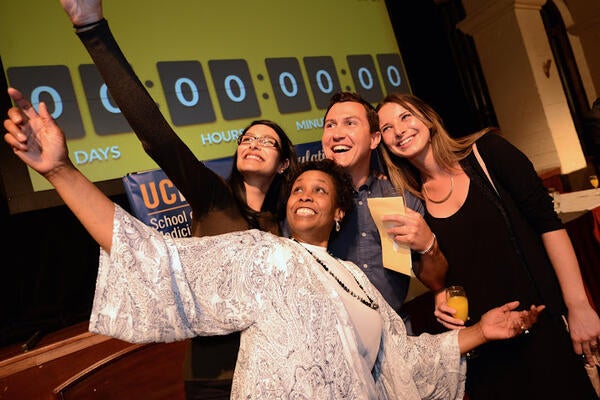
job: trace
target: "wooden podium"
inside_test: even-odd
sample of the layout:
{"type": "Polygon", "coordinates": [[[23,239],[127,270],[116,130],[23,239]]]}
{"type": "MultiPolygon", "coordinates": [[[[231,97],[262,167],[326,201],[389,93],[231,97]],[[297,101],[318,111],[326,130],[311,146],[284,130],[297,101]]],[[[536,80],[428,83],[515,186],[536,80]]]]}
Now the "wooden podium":
{"type": "Polygon", "coordinates": [[[139,399],[152,400],[170,399],[181,400],[185,399],[182,366],[188,341],[169,343],[132,344],[108,337],[87,332],[87,321],[44,337],[34,349],[24,353],[20,345],[0,350],[0,399],[4,400],[105,399],[135,400],[139,399]]]}

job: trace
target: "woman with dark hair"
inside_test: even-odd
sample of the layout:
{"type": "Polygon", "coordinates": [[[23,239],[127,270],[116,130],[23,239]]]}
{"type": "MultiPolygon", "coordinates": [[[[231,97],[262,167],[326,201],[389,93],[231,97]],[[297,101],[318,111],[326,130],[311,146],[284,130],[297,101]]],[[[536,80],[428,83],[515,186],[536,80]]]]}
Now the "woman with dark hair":
{"type": "MultiPolygon", "coordinates": [[[[280,226],[285,210],[281,191],[285,185],[287,176],[297,168],[297,156],[293,144],[282,128],[274,122],[269,120],[256,120],[243,130],[241,135],[238,139],[238,148],[232,158],[236,161],[227,180],[237,204],[251,227],[270,231],[277,234],[281,233],[280,226]],[[271,163],[271,167],[252,166],[248,163],[256,160],[250,156],[250,161],[246,161],[248,155],[244,153],[246,147],[251,148],[255,146],[262,146],[264,150],[271,149],[278,150],[278,156],[273,160],[264,160],[267,164],[271,163]],[[258,129],[265,131],[264,136],[256,137],[258,129]]],[[[266,154],[259,154],[263,157],[267,158],[266,154]]],[[[255,158],[257,154],[250,152],[255,158]]]]}
{"type": "Polygon", "coordinates": [[[113,98],[142,144],[144,149],[172,181],[189,203],[193,211],[192,236],[212,235],[251,227],[280,233],[278,224],[283,218],[279,211],[281,182],[297,164],[297,158],[293,144],[282,128],[273,121],[265,120],[254,121],[245,128],[238,139],[238,148],[235,153],[230,177],[225,181],[201,162],[174,131],[131,67],[114,38],[103,15],[100,0],[83,1],[71,0],[60,0],[75,27],[77,34],[88,51],[104,80],[113,98]],[[247,140],[251,137],[263,139],[247,140]]]}
{"type": "MultiPolygon", "coordinates": [[[[382,152],[393,186],[404,188],[424,199],[426,210],[425,219],[439,240],[439,245],[448,260],[446,286],[459,285],[465,287],[469,300],[469,323],[478,321],[486,310],[504,303],[508,299],[518,299],[523,307],[533,304],[545,304],[548,308],[532,332],[514,340],[487,344],[479,349],[468,362],[466,387],[471,399],[504,399],[563,398],[592,399],[596,398],[579,354],[584,354],[592,365],[600,337],[600,320],[588,301],[576,257],[566,230],[554,211],[552,201],[532,165],[526,156],[491,128],[459,139],[453,139],[444,128],[441,118],[428,104],[410,94],[390,94],[377,106],[384,146],[382,152]],[[566,328],[563,315],[567,317],[570,336],[566,328]]],[[[446,328],[455,329],[464,327],[463,322],[451,316],[457,311],[447,306],[443,292],[437,296],[435,316],[446,328]]]]}
{"type": "MultiPolygon", "coordinates": [[[[293,144],[282,128],[273,121],[265,120],[255,121],[245,128],[239,138],[230,176],[226,181],[199,161],[168,123],[155,102],[135,73],[122,52],[104,18],[100,0],[60,0],[74,26],[77,34],[88,51],[115,101],[142,144],[145,150],[166,174],[186,199],[192,210],[192,236],[214,235],[251,228],[255,228],[280,234],[283,218],[281,188],[287,177],[295,168],[298,162],[293,144]]],[[[235,361],[239,339],[234,335],[229,337],[201,337],[193,340],[185,361],[186,391],[188,399],[228,399],[231,374],[235,361]]]]}
{"type": "Polygon", "coordinates": [[[43,102],[38,115],[28,102],[11,91],[11,95],[27,116],[12,108],[4,124],[8,132],[4,138],[19,158],[49,181],[102,249],[90,326],[91,331],[133,342],[168,342],[195,336],[241,332],[241,343],[232,386],[231,399],[462,399],[464,391],[464,363],[461,355],[488,341],[515,337],[532,326],[543,306],[517,312],[518,302],[511,302],[489,311],[473,326],[436,335],[408,336],[402,321],[356,264],[335,258],[326,251],[334,227],[353,206],[351,179],[331,160],[304,163],[291,179],[285,217],[291,232],[290,239],[254,229],[207,237],[169,238],[137,220],[115,204],[77,170],[69,159],[64,134],[55,124],[43,102]]]}

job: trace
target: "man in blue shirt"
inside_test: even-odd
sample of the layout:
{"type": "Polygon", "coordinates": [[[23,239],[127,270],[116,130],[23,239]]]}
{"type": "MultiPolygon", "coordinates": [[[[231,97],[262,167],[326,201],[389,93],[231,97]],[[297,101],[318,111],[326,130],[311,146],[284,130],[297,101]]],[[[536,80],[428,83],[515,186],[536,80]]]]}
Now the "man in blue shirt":
{"type": "MultiPolygon", "coordinates": [[[[373,173],[371,167],[372,154],[377,147],[381,139],[378,116],[372,105],[354,93],[343,92],[333,95],[325,114],[322,141],[322,145],[325,156],[344,168],[352,176],[355,192],[355,208],[345,217],[340,230],[329,243],[329,250],[337,257],[352,261],[360,267],[379,290],[390,305],[398,312],[406,296],[410,280],[408,276],[383,267],[380,237],[367,205],[367,197],[385,197],[390,195],[394,190],[389,180],[380,177],[378,172],[373,173]]],[[[424,213],[424,206],[420,199],[406,191],[404,197],[407,208],[405,216],[398,218],[396,242],[408,244],[413,252],[413,269],[417,277],[431,290],[443,289],[447,263],[445,258],[439,249],[435,237],[422,217],[424,213]]]]}

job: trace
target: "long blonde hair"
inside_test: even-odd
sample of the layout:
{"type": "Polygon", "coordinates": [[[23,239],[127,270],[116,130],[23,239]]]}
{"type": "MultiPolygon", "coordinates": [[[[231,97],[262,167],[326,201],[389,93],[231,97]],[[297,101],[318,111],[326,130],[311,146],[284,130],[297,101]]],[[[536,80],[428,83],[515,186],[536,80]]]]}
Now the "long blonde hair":
{"type": "MultiPolygon", "coordinates": [[[[461,138],[452,138],[445,129],[441,117],[431,106],[415,96],[403,93],[392,93],[387,96],[377,105],[376,110],[380,110],[382,106],[388,103],[395,103],[408,110],[430,130],[432,152],[435,160],[442,170],[451,172],[457,163],[468,156],[472,151],[472,146],[475,141],[485,134],[491,131],[496,131],[496,128],[486,128],[480,131],[461,138]]],[[[382,140],[379,145],[379,149],[386,167],[389,178],[395,188],[402,190],[407,190],[423,200],[421,192],[422,182],[420,171],[405,158],[392,154],[382,140]]]]}

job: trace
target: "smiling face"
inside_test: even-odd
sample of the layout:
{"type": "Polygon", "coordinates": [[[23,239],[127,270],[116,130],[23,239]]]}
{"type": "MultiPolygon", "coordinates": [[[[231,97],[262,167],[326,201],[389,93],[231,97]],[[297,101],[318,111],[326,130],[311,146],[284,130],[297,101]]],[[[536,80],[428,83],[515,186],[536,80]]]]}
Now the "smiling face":
{"type": "Polygon", "coordinates": [[[332,177],[324,172],[316,170],[309,170],[302,173],[293,184],[287,204],[287,220],[293,237],[302,242],[320,246],[326,246],[335,221],[342,220],[344,213],[336,203],[337,195],[335,185],[332,177]]]}
{"type": "Polygon", "coordinates": [[[417,158],[423,158],[430,145],[430,130],[413,112],[394,102],[390,102],[383,105],[378,112],[380,123],[380,129],[384,143],[387,147],[394,155],[408,159],[417,158]]]}
{"type": "Polygon", "coordinates": [[[271,146],[261,145],[258,140],[247,143],[242,142],[238,147],[236,165],[241,174],[245,176],[248,174],[259,174],[268,177],[273,177],[278,172],[287,167],[286,161],[282,161],[280,158],[281,141],[276,132],[271,127],[261,124],[257,124],[249,128],[243,136],[250,137],[270,138],[276,142],[278,146],[271,146]]]}
{"type": "Polygon", "coordinates": [[[334,104],[325,117],[322,141],[322,145],[326,158],[330,159],[343,168],[355,178],[359,173],[368,175],[371,153],[377,146],[381,138],[379,132],[371,132],[366,111],[363,105],[356,102],[348,101],[334,104]]]}

